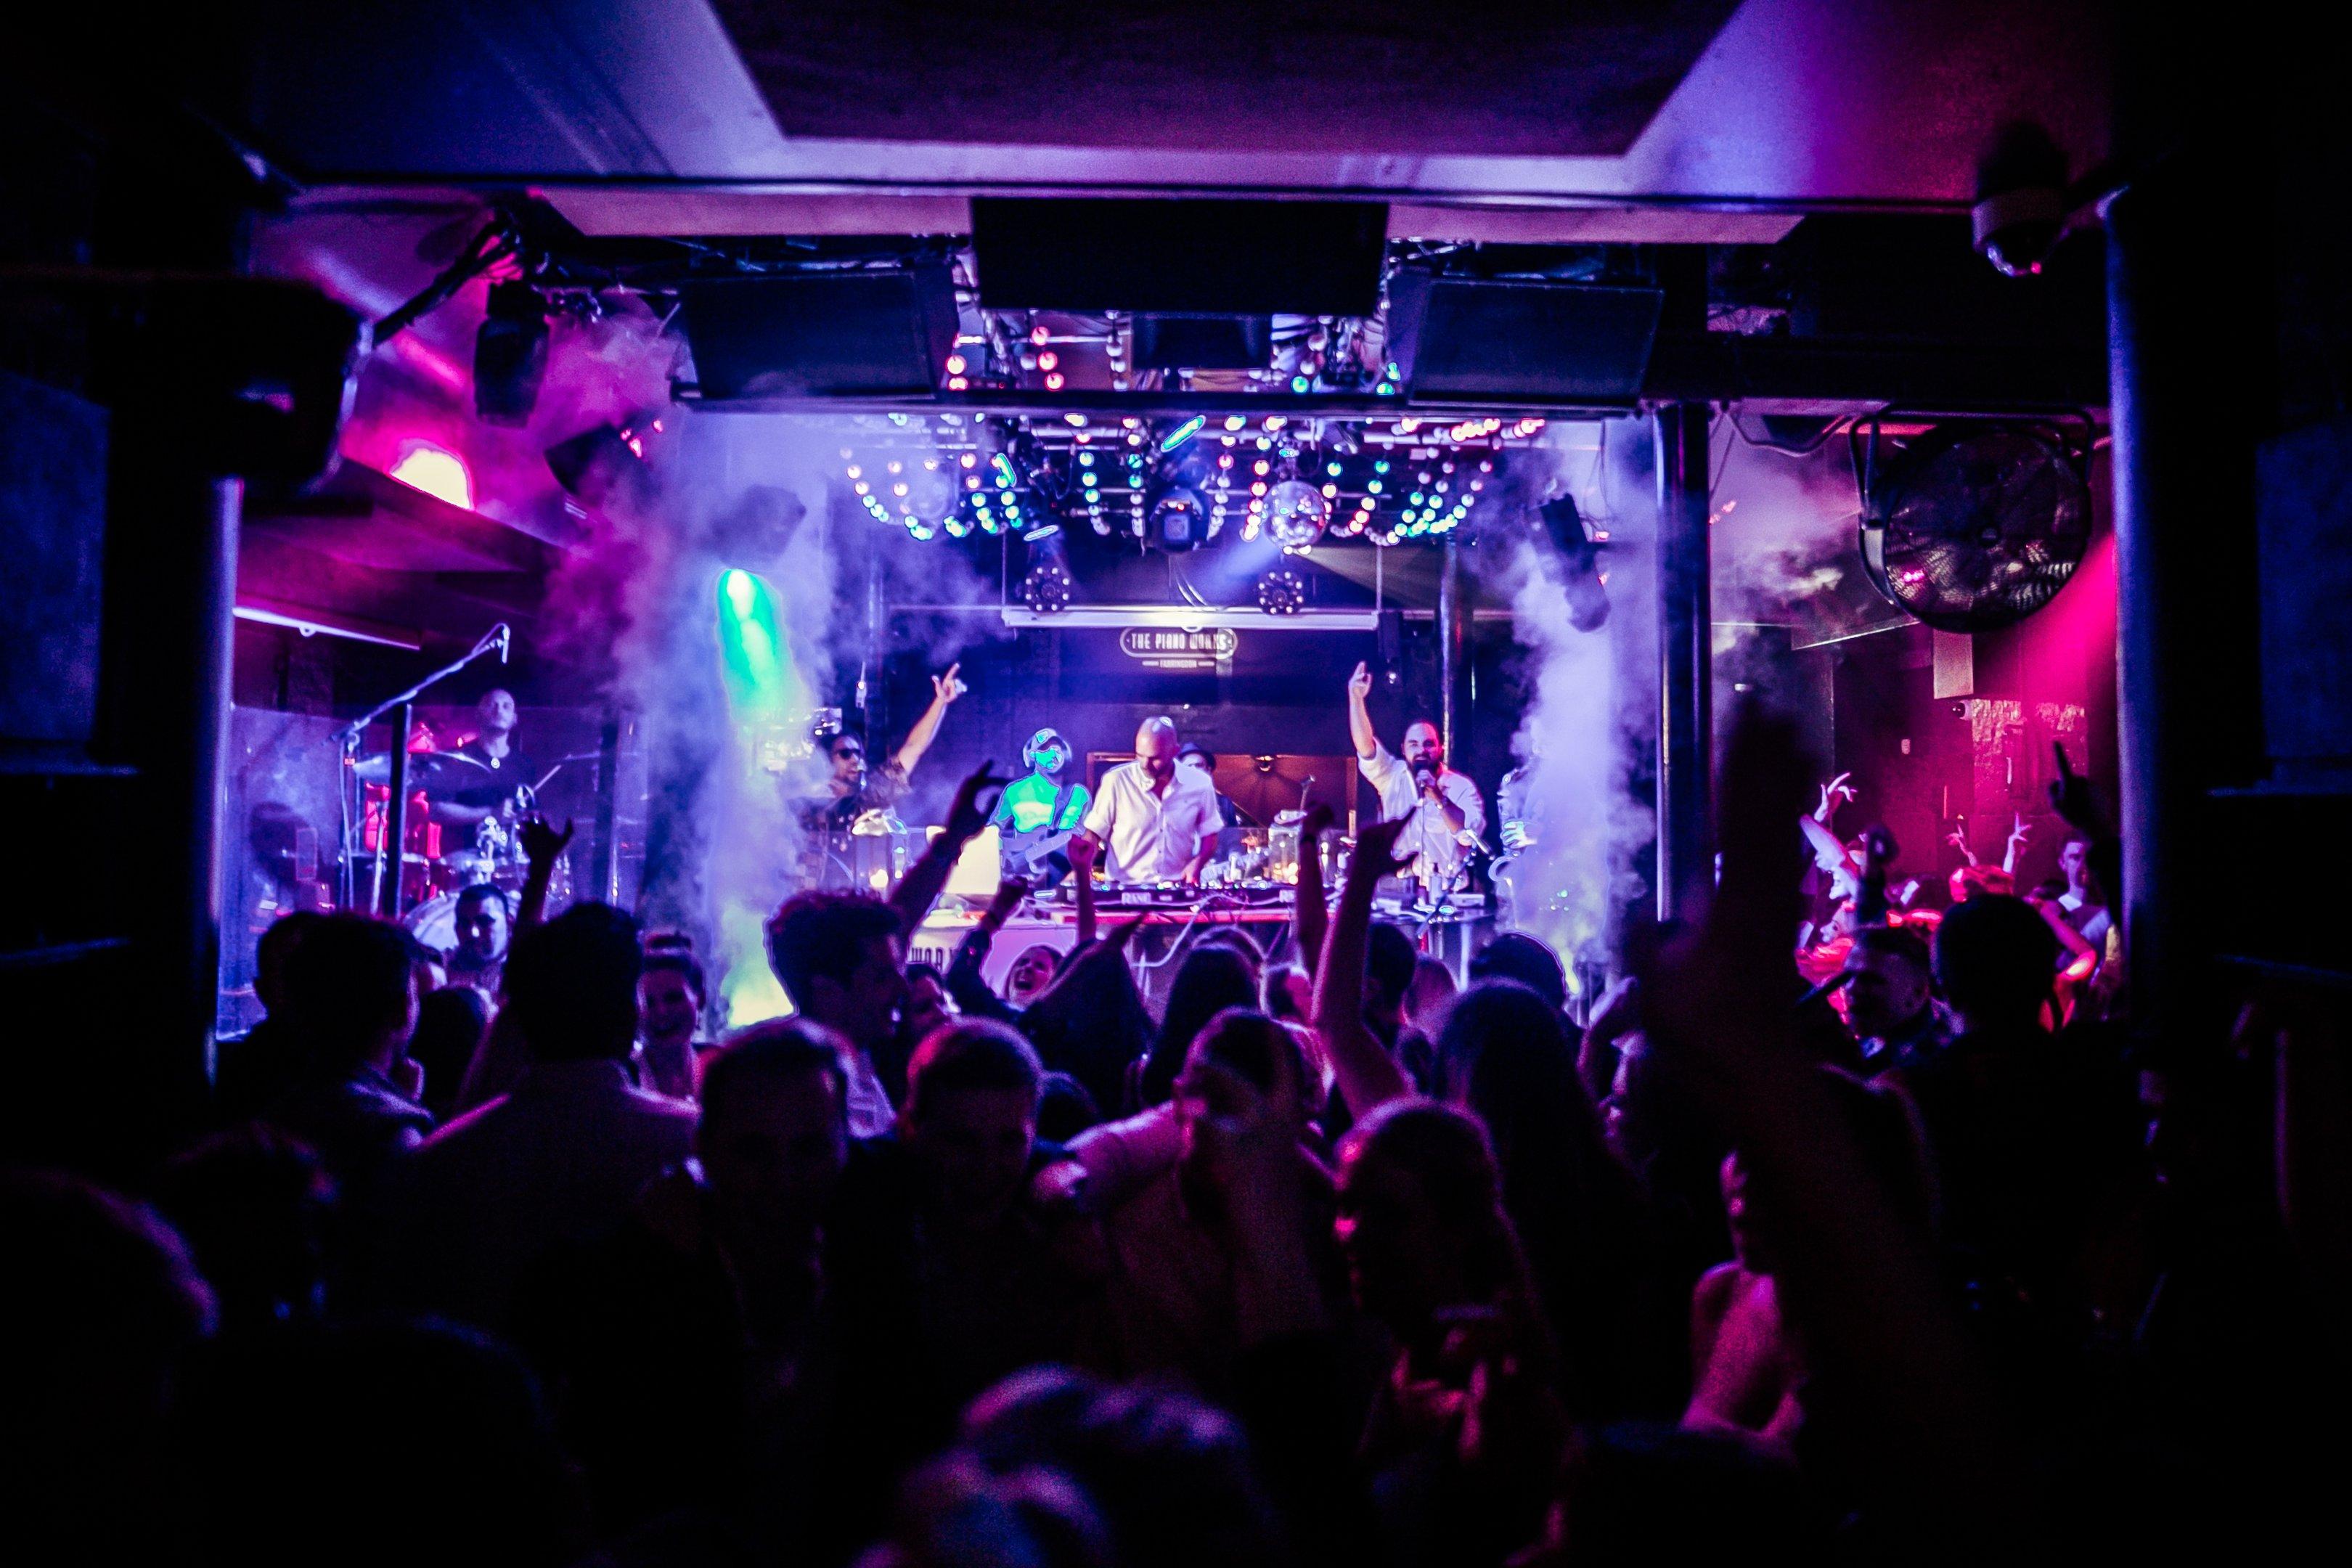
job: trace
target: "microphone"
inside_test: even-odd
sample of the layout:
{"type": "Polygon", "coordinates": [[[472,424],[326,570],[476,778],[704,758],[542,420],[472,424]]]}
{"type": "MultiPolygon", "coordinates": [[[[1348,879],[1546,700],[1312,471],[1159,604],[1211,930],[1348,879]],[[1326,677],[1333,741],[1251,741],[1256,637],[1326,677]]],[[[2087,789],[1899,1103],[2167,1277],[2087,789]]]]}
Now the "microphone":
{"type": "Polygon", "coordinates": [[[1414,780],[1417,790],[1424,792],[1433,787],[1435,782],[1435,775],[1432,770],[1425,767],[1415,769],[1414,780]]]}

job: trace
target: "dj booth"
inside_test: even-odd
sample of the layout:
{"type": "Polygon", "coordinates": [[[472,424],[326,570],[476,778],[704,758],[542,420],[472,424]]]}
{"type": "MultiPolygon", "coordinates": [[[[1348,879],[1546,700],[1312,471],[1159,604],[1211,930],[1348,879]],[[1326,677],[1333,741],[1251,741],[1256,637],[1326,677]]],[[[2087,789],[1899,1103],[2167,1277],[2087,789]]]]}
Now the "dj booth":
{"type": "MultiPolygon", "coordinates": [[[[1200,934],[1220,926],[1242,926],[1273,960],[1304,962],[1287,949],[1286,935],[1296,911],[1296,885],[1265,879],[1209,888],[1170,885],[1101,888],[1097,896],[1098,935],[1141,917],[1148,921],[1128,945],[1145,994],[1159,999],[1182,954],[1200,934]]],[[[960,860],[940,905],[914,933],[908,960],[947,969],[964,937],[977,925],[997,886],[997,856],[992,831],[981,836],[960,860]]],[[[1415,906],[1388,896],[1375,899],[1374,916],[1402,925],[1465,984],[1467,961],[1492,912],[1480,894],[1450,897],[1443,907],[1415,906]]],[[[1006,976],[1021,954],[1036,945],[1065,954],[1076,944],[1076,913],[1073,890],[1066,886],[1029,900],[1000,930],[982,967],[982,977],[1000,994],[1006,976]]]]}

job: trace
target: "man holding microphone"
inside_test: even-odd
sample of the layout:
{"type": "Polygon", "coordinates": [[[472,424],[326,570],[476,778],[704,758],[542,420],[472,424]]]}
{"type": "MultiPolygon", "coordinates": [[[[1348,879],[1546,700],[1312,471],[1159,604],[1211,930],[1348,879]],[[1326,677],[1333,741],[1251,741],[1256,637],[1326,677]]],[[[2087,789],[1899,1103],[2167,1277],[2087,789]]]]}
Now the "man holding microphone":
{"type": "Polygon", "coordinates": [[[1360,662],[1347,683],[1350,734],[1364,777],[1379,796],[1382,819],[1412,818],[1398,844],[1399,858],[1410,858],[1407,872],[1432,895],[1451,887],[1467,855],[1486,826],[1485,807],[1474,781],[1446,765],[1444,742],[1436,726],[1425,719],[1413,721],[1404,731],[1402,761],[1378,741],[1366,704],[1373,681],[1367,664],[1360,662]]]}

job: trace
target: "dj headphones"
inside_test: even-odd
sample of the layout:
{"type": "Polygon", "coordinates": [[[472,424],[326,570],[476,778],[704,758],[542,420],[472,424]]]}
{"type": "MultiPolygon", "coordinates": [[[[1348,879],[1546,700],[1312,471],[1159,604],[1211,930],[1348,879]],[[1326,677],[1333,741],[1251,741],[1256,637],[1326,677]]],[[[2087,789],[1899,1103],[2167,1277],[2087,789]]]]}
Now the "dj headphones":
{"type": "Polygon", "coordinates": [[[1067,741],[1057,731],[1049,727],[1041,729],[1034,734],[1024,747],[1023,752],[1024,765],[1034,770],[1037,767],[1036,759],[1041,752],[1050,749],[1058,749],[1066,759],[1075,754],[1067,741]]]}

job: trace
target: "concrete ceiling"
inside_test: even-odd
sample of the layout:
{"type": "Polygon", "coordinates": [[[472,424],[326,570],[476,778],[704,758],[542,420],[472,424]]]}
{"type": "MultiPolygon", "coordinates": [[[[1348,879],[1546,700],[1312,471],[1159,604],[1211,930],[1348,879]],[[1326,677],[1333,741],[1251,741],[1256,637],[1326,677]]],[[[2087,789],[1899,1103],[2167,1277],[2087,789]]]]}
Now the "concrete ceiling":
{"type": "Polygon", "coordinates": [[[332,8],[263,0],[250,19],[254,68],[224,116],[302,178],[319,184],[514,184],[627,192],[636,232],[740,232],[784,215],[726,209],[778,194],[860,197],[859,221],[886,232],[937,232],[942,197],[983,191],[1345,192],[1428,205],[1795,212],[1837,206],[1950,209],[1968,202],[1975,158],[1994,127],[2021,115],[2042,121],[2080,171],[2105,158],[2108,119],[2106,9],[2093,0],[1762,0],[1450,8],[1381,0],[1286,7],[1108,0],[1082,6],[1030,0],[871,0],[862,6],[787,7],[773,0],[545,0],[539,5],[475,5],[461,0],[365,0],[332,8]]]}

